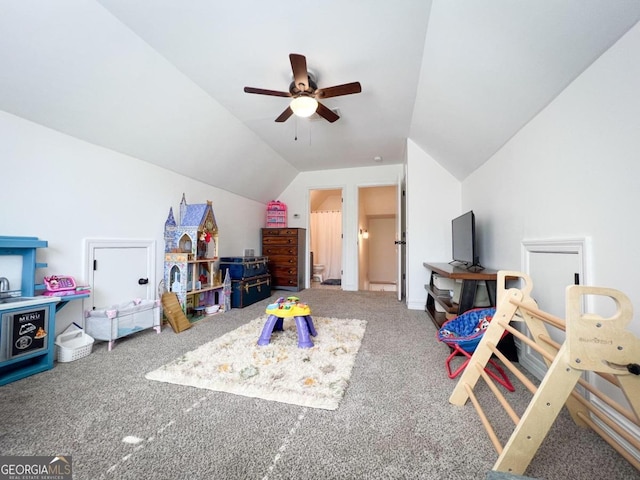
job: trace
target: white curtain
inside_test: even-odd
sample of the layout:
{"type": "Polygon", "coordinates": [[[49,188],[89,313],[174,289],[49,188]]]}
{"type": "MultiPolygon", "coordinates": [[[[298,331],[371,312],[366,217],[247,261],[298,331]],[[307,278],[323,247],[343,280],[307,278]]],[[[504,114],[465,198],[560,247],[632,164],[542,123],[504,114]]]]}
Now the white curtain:
{"type": "Polygon", "coordinates": [[[325,265],[325,269],[322,275],[323,279],[341,279],[342,242],[341,237],[342,222],[340,211],[319,211],[311,213],[310,220],[311,235],[310,240],[311,250],[314,255],[313,263],[325,265]]]}

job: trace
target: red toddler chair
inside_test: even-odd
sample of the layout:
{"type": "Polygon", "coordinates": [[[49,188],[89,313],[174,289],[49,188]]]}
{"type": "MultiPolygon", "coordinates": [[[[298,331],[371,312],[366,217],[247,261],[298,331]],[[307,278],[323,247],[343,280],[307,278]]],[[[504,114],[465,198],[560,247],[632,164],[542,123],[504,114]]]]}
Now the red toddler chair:
{"type": "MultiPolygon", "coordinates": [[[[496,310],[495,308],[476,308],[468,311],[444,323],[438,332],[437,336],[438,340],[448,345],[453,350],[445,362],[449,378],[454,379],[466,368],[473,353],[478,345],[496,310]],[[451,371],[451,362],[455,356],[465,355],[465,360],[455,371],[451,371]]],[[[516,391],[502,368],[492,359],[490,359],[485,370],[487,374],[511,392],[516,391]],[[488,369],[490,364],[495,371],[488,369]]]]}

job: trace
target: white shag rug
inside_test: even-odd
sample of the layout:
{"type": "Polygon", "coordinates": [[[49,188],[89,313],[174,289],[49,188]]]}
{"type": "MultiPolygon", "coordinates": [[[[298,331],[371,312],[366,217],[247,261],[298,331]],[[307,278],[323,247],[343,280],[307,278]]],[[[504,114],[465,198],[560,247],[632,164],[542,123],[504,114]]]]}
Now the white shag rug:
{"type": "Polygon", "coordinates": [[[297,348],[297,332],[294,319],[284,319],[284,330],[272,332],[270,344],[258,347],[257,342],[267,318],[266,314],[206,344],[147,374],[147,379],[190,386],[303,406],[332,410],[337,409],[348,385],[352,370],[366,327],[365,320],[312,317],[318,336],[310,338],[315,345],[311,348],[297,348]]]}

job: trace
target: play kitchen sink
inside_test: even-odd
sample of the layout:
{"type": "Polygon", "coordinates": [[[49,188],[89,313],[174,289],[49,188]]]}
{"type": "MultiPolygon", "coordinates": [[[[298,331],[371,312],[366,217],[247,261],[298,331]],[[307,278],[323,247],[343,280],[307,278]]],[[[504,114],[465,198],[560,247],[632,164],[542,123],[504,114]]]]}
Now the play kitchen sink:
{"type": "MultiPolygon", "coordinates": [[[[50,302],[50,299],[42,296],[22,296],[20,290],[15,290],[13,291],[0,289],[0,309],[3,310],[10,307],[15,308],[22,306],[27,306],[50,302]]],[[[3,285],[1,277],[0,279],[0,286],[3,285]]]]}
{"type": "Polygon", "coordinates": [[[51,300],[48,298],[40,296],[22,296],[20,290],[10,290],[10,285],[8,279],[4,277],[0,277],[0,309],[5,310],[3,309],[10,308],[6,305],[11,305],[11,308],[16,308],[22,306],[27,306],[50,302],[51,300]]]}
{"type": "Polygon", "coordinates": [[[9,280],[5,277],[0,277],[0,304],[14,303],[35,298],[36,297],[20,297],[20,291],[10,291],[10,284],[9,280]]]}
{"type": "Polygon", "coordinates": [[[33,302],[31,304],[41,303],[45,303],[51,300],[43,297],[28,297],[16,296],[18,297],[8,296],[4,297],[0,296],[0,305],[7,304],[13,304],[21,302],[33,302]]]}
{"type": "Polygon", "coordinates": [[[21,301],[25,301],[25,299],[33,299],[37,297],[0,297],[0,304],[11,303],[19,302],[21,301]]]}

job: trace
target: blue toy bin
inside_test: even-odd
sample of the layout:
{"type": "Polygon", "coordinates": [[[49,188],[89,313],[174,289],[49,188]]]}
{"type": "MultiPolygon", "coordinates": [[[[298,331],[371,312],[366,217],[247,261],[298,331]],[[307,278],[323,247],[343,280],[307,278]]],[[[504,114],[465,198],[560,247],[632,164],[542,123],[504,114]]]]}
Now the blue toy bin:
{"type": "Polygon", "coordinates": [[[441,327],[437,334],[438,340],[451,346],[457,345],[463,350],[469,353],[473,353],[480,341],[489,323],[495,314],[496,310],[493,306],[489,308],[478,308],[470,310],[444,323],[441,327]]]}

